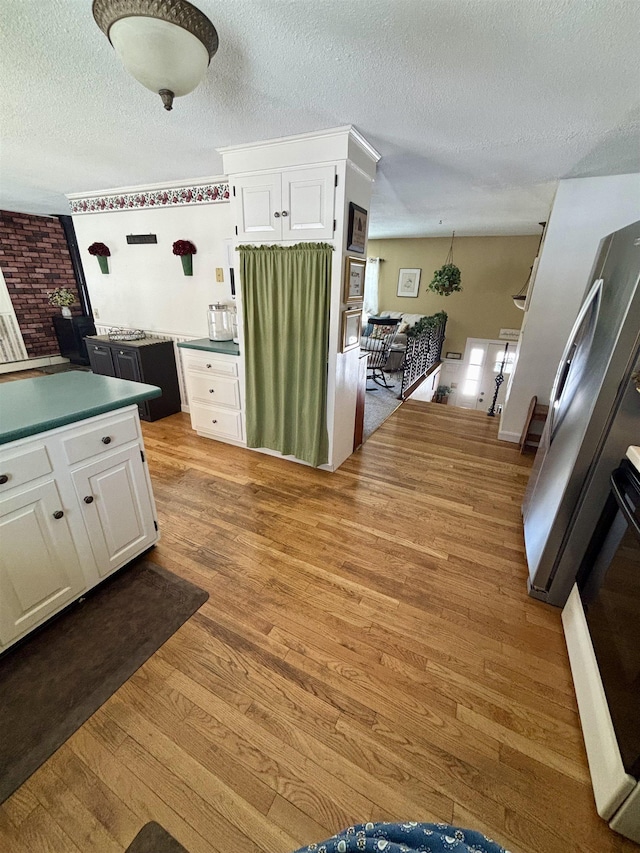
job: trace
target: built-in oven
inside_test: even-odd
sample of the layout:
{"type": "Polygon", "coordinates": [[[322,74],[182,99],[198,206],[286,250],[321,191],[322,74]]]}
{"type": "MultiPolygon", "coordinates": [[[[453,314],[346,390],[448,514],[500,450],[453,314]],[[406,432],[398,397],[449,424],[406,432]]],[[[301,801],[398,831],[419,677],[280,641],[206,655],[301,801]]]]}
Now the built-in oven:
{"type": "Polygon", "coordinates": [[[577,576],[577,581],[562,615],[576,693],[598,813],[618,832],[640,843],[640,473],[631,460],[640,461],[637,448],[630,448],[629,455],[611,475],[611,491],[577,576]]]}

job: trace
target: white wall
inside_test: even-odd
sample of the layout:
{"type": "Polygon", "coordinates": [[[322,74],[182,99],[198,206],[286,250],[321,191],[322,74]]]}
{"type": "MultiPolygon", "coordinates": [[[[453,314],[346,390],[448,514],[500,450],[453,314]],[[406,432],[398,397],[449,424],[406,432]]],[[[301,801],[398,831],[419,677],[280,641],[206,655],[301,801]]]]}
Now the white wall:
{"type": "Polygon", "coordinates": [[[74,215],[73,219],[94,314],[98,325],[136,328],[197,338],[207,336],[207,306],[216,301],[231,302],[231,293],[224,240],[232,237],[233,231],[230,204],[216,203],[74,215]],[[184,276],[180,258],[172,253],[173,242],[179,239],[190,239],[198,249],[193,258],[193,277],[184,276]],[[87,252],[88,246],[97,241],[105,243],[110,249],[109,275],[102,275],[96,258],[87,252]],[[126,235],[156,233],[158,244],[127,245],[126,235]],[[215,283],[215,267],[224,268],[224,283],[215,283]]]}
{"type": "Polygon", "coordinates": [[[601,239],[610,233],[640,219],[640,173],[603,177],[560,180],[546,231],[535,279],[531,286],[517,354],[517,364],[511,380],[502,416],[499,437],[506,440],[519,441],[531,398],[536,395],[540,403],[548,403],[558,363],[583,297],[601,239]]]}
{"type": "MultiPolygon", "coordinates": [[[[336,210],[337,234],[343,234],[333,258],[331,324],[329,349],[329,376],[335,376],[333,411],[329,406],[330,437],[332,445],[332,467],[335,471],[353,452],[356,406],[359,381],[359,365],[360,351],[358,347],[345,353],[341,353],[342,331],[342,311],[349,307],[343,302],[345,258],[349,256],[366,259],[367,246],[363,255],[347,251],[348,213],[349,202],[353,202],[370,212],[373,180],[350,162],[346,161],[345,181],[341,178],[338,190],[344,183],[344,194],[338,193],[336,199],[336,210]]],[[[331,391],[331,380],[328,387],[331,391]]]]}

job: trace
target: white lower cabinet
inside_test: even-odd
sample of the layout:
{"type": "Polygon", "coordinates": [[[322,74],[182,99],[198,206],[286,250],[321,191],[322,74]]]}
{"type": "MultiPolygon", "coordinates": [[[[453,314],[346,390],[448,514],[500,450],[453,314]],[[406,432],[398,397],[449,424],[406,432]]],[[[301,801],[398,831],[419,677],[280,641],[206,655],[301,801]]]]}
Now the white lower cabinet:
{"type": "Polygon", "coordinates": [[[17,494],[0,499],[0,645],[7,645],[40,623],[70,602],[85,589],[86,583],[60,495],[54,480],[48,479],[38,485],[19,490],[17,494]]]}
{"type": "Polygon", "coordinates": [[[181,349],[192,427],[200,435],[236,444],[245,444],[241,383],[238,366],[239,360],[237,356],[222,354],[183,347],[181,349]]]}
{"type": "Polygon", "coordinates": [[[152,545],[156,539],[155,521],[140,450],[137,446],[99,459],[74,471],[72,477],[100,577],[104,577],[152,545]]]}
{"type": "Polygon", "coordinates": [[[116,570],[152,546],[158,539],[155,508],[144,452],[137,407],[123,409],[0,446],[0,652],[116,570]]]}

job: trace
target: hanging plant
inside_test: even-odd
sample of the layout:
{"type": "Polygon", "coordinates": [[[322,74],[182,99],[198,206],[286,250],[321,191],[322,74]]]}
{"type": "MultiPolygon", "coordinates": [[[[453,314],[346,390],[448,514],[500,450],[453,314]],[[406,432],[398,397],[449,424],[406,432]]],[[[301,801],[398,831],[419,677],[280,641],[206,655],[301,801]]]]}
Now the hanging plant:
{"type": "Polygon", "coordinates": [[[173,243],[173,253],[181,258],[183,269],[184,276],[193,276],[192,256],[198,251],[195,246],[190,240],[178,240],[173,243]]]}
{"type": "Polygon", "coordinates": [[[89,246],[88,250],[90,254],[97,257],[102,274],[109,274],[108,259],[111,253],[107,245],[101,242],[95,242],[89,246]]]}
{"type": "Polygon", "coordinates": [[[462,290],[461,283],[461,274],[460,270],[453,262],[453,245],[455,232],[453,232],[449,251],[444,265],[439,269],[434,272],[434,276],[428,287],[432,291],[442,296],[447,296],[462,290]]]}

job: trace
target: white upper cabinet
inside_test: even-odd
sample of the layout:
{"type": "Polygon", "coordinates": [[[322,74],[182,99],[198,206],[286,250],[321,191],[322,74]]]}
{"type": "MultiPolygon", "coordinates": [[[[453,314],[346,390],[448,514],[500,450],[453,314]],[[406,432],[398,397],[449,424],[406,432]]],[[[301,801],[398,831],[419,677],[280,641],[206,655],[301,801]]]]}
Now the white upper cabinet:
{"type": "Polygon", "coordinates": [[[271,173],[258,177],[236,179],[234,185],[235,193],[238,200],[237,210],[239,215],[238,230],[239,238],[245,240],[282,240],[281,218],[282,198],[280,173],[271,173]]]}
{"type": "Polygon", "coordinates": [[[254,240],[259,242],[301,240],[315,241],[332,239],[334,235],[334,206],[336,169],[334,165],[295,169],[245,177],[235,179],[233,184],[237,201],[238,239],[244,241],[254,240]]]}

